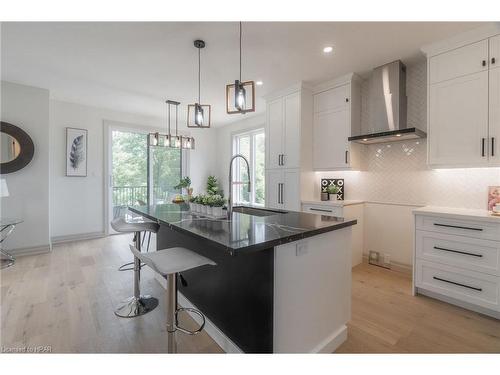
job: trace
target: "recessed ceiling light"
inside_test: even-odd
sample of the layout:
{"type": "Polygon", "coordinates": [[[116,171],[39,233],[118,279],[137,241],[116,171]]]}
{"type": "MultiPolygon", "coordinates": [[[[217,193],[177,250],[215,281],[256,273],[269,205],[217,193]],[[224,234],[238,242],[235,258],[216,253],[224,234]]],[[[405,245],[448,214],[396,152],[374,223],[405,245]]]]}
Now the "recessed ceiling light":
{"type": "Polygon", "coordinates": [[[323,50],[324,53],[331,53],[333,51],[333,47],[331,46],[326,46],[328,47],[324,47],[323,50]]]}
{"type": "Polygon", "coordinates": [[[257,81],[256,80],[256,85],[260,86],[263,85],[263,81],[259,81],[261,80],[257,81]]]}

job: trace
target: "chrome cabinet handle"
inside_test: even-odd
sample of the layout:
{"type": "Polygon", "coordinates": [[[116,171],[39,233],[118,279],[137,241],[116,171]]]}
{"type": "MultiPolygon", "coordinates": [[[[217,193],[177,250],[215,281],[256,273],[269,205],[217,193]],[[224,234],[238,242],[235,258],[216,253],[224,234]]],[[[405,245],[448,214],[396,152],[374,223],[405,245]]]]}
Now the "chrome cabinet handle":
{"type": "Polygon", "coordinates": [[[284,204],[284,185],[285,184],[281,183],[281,204],[284,204]]]}
{"type": "Polygon", "coordinates": [[[281,187],[280,185],[282,184],[278,183],[277,188],[278,186],[278,199],[277,203],[280,204],[281,202],[281,187]]]}
{"type": "Polygon", "coordinates": [[[463,227],[465,226],[450,225],[446,224],[434,223],[435,226],[447,227],[461,229],[471,230],[478,231],[483,231],[483,229],[481,228],[463,227]]]}
{"type": "Polygon", "coordinates": [[[482,288],[475,287],[448,280],[433,276],[433,279],[444,282],[459,286],[470,289],[478,291],[482,291],[482,288]]]}
{"type": "Polygon", "coordinates": [[[443,251],[455,253],[472,256],[477,257],[483,257],[483,255],[482,254],[478,254],[472,253],[456,250],[448,249],[435,246],[434,245],[434,249],[443,251]]]}
{"type": "Polygon", "coordinates": [[[323,209],[313,208],[309,208],[309,210],[314,211],[327,212],[332,213],[332,210],[323,209]]]}

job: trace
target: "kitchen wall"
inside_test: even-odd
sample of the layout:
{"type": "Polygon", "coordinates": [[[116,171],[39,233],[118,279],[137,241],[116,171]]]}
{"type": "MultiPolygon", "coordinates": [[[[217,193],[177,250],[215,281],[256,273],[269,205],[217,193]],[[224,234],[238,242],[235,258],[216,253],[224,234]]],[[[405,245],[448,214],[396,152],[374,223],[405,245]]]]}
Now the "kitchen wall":
{"type": "Polygon", "coordinates": [[[1,81],[1,120],[15,125],[23,129],[33,139],[35,151],[33,160],[23,169],[9,174],[1,175],[7,182],[10,196],[1,198],[1,217],[19,218],[25,221],[16,228],[16,229],[4,244],[7,249],[17,249],[12,253],[18,253],[26,251],[47,251],[50,245],[49,234],[49,133],[49,90],[27,86],[1,81]]]}
{"type": "MultiPolygon", "coordinates": [[[[346,199],[361,199],[367,201],[365,205],[365,252],[372,250],[390,254],[393,261],[410,266],[413,243],[413,219],[411,210],[416,207],[427,205],[486,209],[487,189],[489,185],[500,185],[500,168],[440,169],[429,169],[426,163],[426,139],[365,146],[362,152],[364,171],[316,172],[315,191],[319,193],[319,178],[345,178],[346,199]]],[[[417,127],[426,131],[426,64],[423,59],[407,67],[408,125],[417,127]]],[[[369,117],[367,109],[367,83],[362,86],[362,129],[369,129],[369,117]]]]}
{"type": "MultiPolygon", "coordinates": [[[[104,156],[105,148],[105,124],[109,123],[144,128],[153,131],[157,129],[164,129],[165,119],[144,116],[53,100],[50,102],[51,146],[51,187],[50,191],[51,201],[51,235],[56,241],[79,237],[100,235],[104,233],[106,224],[104,214],[105,196],[106,192],[104,184],[105,166],[104,156]],[[70,178],[65,176],[65,127],[74,127],[88,129],[88,176],[83,178],[70,178]]],[[[191,133],[196,139],[196,149],[189,151],[189,168],[188,173],[192,179],[193,187],[197,190],[204,188],[207,175],[215,172],[215,153],[213,149],[215,142],[215,131],[211,129],[188,129],[181,126],[180,131],[184,134],[191,133]]]]}
{"type": "Polygon", "coordinates": [[[235,134],[259,128],[264,128],[265,124],[265,115],[261,115],[250,117],[245,117],[245,115],[234,115],[239,120],[219,128],[217,128],[217,176],[226,196],[228,192],[228,182],[229,164],[232,153],[232,136],[235,134]]]}

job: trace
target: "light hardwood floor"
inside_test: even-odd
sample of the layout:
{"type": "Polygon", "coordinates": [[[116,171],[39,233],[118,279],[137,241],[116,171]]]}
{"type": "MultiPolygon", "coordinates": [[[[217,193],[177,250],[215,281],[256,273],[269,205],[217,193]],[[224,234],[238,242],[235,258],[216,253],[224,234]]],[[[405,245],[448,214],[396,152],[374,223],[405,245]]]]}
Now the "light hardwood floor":
{"type": "MultiPolygon", "coordinates": [[[[147,267],[142,270],[142,291],[159,297],[160,305],[155,311],[137,318],[125,319],[116,317],[113,313],[114,306],[132,293],[132,272],[116,272],[117,267],[132,258],[127,245],[131,238],[128,234],[100,239],[57,245],[51,253],[18,258],[15,266],[1,271],[1,321],[0,346],[4,348],[45,346],[50,345],[53,352],[77,352],[166,353],[165,306],[164,291],[147,267]]],[[[391,353],[500,352],[500,321],[422,296],[411,297],[411,279],[406,275],[363,264],[353,270],[353,292],[352,319],[349,325],[349,339],[336,351],[342,353],[391,353]]],[[[222,351],[205,332],[195,337],[178,334],[179,352],[218,353],[222,351]]],[[[184,324],[192,324],[191,318],[185,318],[184,324]]]]}

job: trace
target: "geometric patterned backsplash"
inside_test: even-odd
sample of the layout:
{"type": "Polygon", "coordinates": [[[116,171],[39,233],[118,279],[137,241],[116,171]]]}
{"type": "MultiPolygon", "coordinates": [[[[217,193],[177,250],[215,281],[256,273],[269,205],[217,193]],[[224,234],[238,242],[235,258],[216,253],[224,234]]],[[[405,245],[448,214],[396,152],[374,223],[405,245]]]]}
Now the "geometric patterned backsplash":
{"type": "MultiPolygon", "coordinates": [[[[500,185],[500,168],[434,169],[429,169],[426,163],[426,139],[415,140],[362,146],[362,157],[363,171],[348,171],[316,172],[315,189],[319,200],[320,178],[343,178],[348,188],[344,198],[397,204],[428,205],[485,209],[486,205],[488,186],[500,185]]],[[[426,90],[425,86],[426,72],[425,61],[407,67],[408,125],[426,130],[426,90]]],[[[362,84],[362,113],[361,120],[363,129],[369,127],[366,84],[362,84]]]]}

